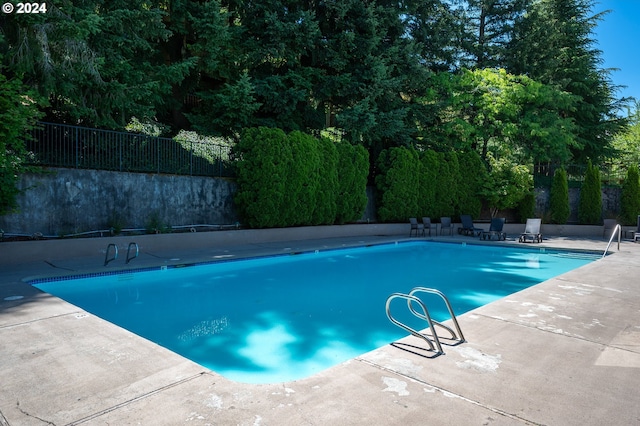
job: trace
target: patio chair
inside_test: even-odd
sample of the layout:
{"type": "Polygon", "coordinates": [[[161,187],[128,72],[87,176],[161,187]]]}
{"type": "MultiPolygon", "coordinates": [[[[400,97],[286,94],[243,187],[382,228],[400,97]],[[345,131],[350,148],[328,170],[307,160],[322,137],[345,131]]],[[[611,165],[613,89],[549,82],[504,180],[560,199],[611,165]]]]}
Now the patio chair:
{"type": "Polygon", "coordinates": [[[475,227],[473,223],[472,219],[470,215],[460,215],[462,226],[458,228],[458,233],[469,236],[470,235],[474,237],[480,235],[483,229],[475,227]]]}
{"type": "Polygon", "coordinates": [[[416,218],[414,217],[413,217],[409,219],[410,223],[410,237],[412,236],[415,231],[415,236],[417,237],[419,232],[421,232],[424,237],[424,229],[422,225],[418,223],[416,218]]]}
{"type": "Polygon", "coordinates": [[[527,242],[528,239],[531,239],[531,243],[535,242],[542,243],[542,235],[540,232],[541,222],[541,218],[528,218],[526,222],[525,229],[523,233],[519,236],[519,242],[527,242]]]}
{"type": "Polygon", "coordinates": [[[488,231],[482,231],[481,236],[482,240],[492,240],[495,235],[499,240],[506,240],[506,233],[502,231],[504,224],[506,220],[505,218],[492,218],[491,221],[490,227],[488,231]]]}
{"type": "Polygon", "coordinates": [[[603,231],[603,238],[604,238],[612,232],[617,225],[617,223],[616,219],[604,219],[603,224],[604,222],[603,231]]]}
{"type": "Polygon", "coordinates": [[[444,230],[448,230],[451,236],[453,236],[453,228],[450,217],[441,217],[440,220],[440,235],[442,235],[444,230]]]}
{"type": "Polygon", "coordinates": [[[427,230],[430,237],[431,235],[431,229],[435,226],[437,231],[437,226],[434,225],[436,224],[432,224],[430,217],[422,217],[423,225],[423,235],[426,235],[427,230]]]}
{"type": "Polygon", "coordinates": [[[635,231],[633,233],[633,241],[636,242],[640,239],[640,215],[638,215],[637,218],[637,227],[635,231]]]}

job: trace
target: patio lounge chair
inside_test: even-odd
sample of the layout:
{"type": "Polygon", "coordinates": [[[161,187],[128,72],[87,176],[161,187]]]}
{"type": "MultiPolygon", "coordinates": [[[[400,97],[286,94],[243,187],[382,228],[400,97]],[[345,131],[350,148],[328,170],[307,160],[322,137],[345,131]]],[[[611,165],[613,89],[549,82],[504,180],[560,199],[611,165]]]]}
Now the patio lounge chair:
{"type": "Polygon", "coordinates": [[[542,235],[540,232],[541,222],[541,218],[528,218],[526,222],[525,229],[523,233],[519,236],[519,242],[527,242],[528,239],[531,239],[531,243],[535,242],[542,243],[542,235]]]}
{"type": "Polygon", "coordinates": [[[487,231],[482,231],[481,236],[482,240],[488,240],[486,239],[492,240],[495,235],[499,240],[506,240],[506,233],[502,231],[504,224],[506,220],[505,218],[492,218],[489,230],[487,231]]]}
{"type": "Polygon", "coordinates": [[[483,229],[475,227],[473,223],[472,219],[470,215],[461,215],[460,217],[462,225],[458,230],[459,234],[475,236],[479,236],[483,230],[483,229]]]}
{"type": "Polygon", "coordinates": [[[436,224],[432,224],[430,217],[422,217],[423,225],[423,235],[426,235],[427,230],[429,234],[430,237],[431,235],[431,229],[435,226],[437,231],[437,226],[434,225],[436,224]]]}
{"type": "Polygon", "coordinates": [[[617,223],[616,219],[604,219],[603,224],[604,222],[603,233],[603,238],[604,238],[611,235],[611,233],[617,225],[617,223]]]}
{"type": "Polygon", "coordinates": [[[446,228],[447,229],[452,237],[453,233],[453,228],[450,217],[441,217],[440,220],[440,234],[441,236],[443,232],[446,228]]]}
{"type": "Polygon", "coordinates": [[[415,236],[417,237],[419,232],[421,232],[424,237],[424,229],[422,225],[418,223],[416,218],[413,217],[409,219],[410,223],[410,237],[412,236],[415,231],[415,236]]]}

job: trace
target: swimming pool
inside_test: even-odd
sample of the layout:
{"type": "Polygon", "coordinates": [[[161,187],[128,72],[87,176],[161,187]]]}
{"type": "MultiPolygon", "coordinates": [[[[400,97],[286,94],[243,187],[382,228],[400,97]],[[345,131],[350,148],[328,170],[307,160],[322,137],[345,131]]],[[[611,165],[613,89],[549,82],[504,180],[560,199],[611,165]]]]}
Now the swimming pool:
{"type": "MultiPolygon", "coordinates": [[[[436,288],[448,296],[457,315],[596,260],[596,255],[492,246],[427,242],[406,242],[365,247],[259,258],[177,268],[168,268],[45,282],[31,282],[34,286],[76,305],[87,311],[159,344],[233,380],[254,383],[282,382],[302,378],[406,336],[406,332],[391,324],[385,314],[385,301],[392,292],[408,292],[416,286],[436,288]]],[[[428,303],[434,319],[447,319],[446,307],[428,303]]],[[[395,315],[417,329],[425,328],[425,323],[417,324],[414,317],[395,315]]]]}

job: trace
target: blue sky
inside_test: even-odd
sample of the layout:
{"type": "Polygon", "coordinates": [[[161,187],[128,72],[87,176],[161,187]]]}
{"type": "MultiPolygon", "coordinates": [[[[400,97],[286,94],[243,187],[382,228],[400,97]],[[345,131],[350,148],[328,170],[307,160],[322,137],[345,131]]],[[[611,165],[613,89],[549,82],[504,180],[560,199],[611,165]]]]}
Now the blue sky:
{"type": "Polygon", "coordinates": [[[615,97],[632,96],[640,101],[640,49],[638,45],[640,41],[640,0],[600,0],[596,5],[593,11],[595,13],[610,10],[599,23],[595,31],[595,36],[598,41],[597,48],[602,51],[603,68],[618,68],[619,70],[612,72],[611,77],[615,84],[625,86],[615,97]]]}

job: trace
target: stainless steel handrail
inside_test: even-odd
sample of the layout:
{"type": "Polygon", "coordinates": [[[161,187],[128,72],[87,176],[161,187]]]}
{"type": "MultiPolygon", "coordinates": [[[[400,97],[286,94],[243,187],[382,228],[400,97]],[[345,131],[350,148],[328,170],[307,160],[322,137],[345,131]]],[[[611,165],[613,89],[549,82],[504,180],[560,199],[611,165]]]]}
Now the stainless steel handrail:
{"type": "Polygon", "coordinates": [[[618,251],[620,250],[621,232],[621,226],[622,225],[618,224],[614,227],[614,229],[610,238],[607,246],[604,252],[603,253],[602,257],[603,259],[606,255],[613,240],[613,239],[617,231],[618,237],[618,251]]]}
{"type": "MultiPolygon", "coordinates": [[[[423,340],[429,345],[431,351],[435,351],[437,356],[444,353],[438,337],[433,326],[434,324],[425,305],[418,297],[407,294],[399,293],[393,293],[387,298],[386,307],[386,313],[389,320],[401,328],[409,332],[410,334],[423,340]],[[390,308],[391,301],[397,298],[401,298],[406,299],[408,303],[415,302],[422,308],[424,314],[417,315],[421,318],[426,320],[433,333],[433,341],[427,336],[397,320],[391,315],[390,308]],[[436,346],[435,348],[433,342],[435,342],[436,346]]],[[[412,307],[411,311],[415,313],[415,311],[412,307]]]]}
{"type": "Polygon", "coordinates": [[[118,257],[118,248],[116,244],[110,243],[107,247],[106,251],[105,256],[104,266],[107,266],[109,262],[110,262],[117,259],[118,257]],[[109,253],[112,246],[114,249],[114,253],[112,258],[109,258],[109,253]]]}
{"type": "Polygon", "coordinates": [[[132,242],[128,245],[127,253],[126,264],[127,264],[132,260],[135,258],[137,258],[139,254],[139,248],[137,244],[138,243],[132,242]],[[135,248],[135,255],[131,257],[130,255],[131,247],[134,246],[135,248]]]}
{"type": "MultiPolygon", "coordinates": [[[[453,340],[457,340],[461,343],[465,341],[464,337],[456,317],[451,306],[450,302],[444,294],[438,290],[430,288],[422,287],[416,287],[408,294],[411,296],[415,296],[415,293],[421,292],[433,294],[438,295],[444,302],[448,310],[453,323],[457,332],[457,337],[455,332],[449,327],[437,321],[431,321],[436,325],[437,325],[446,330],[451,334],[453,340]]],[[[414,315],[421,317],[420,313],[415,311],[412,306],[410,301],[408,300],[409,308],[414,315]]]]}

